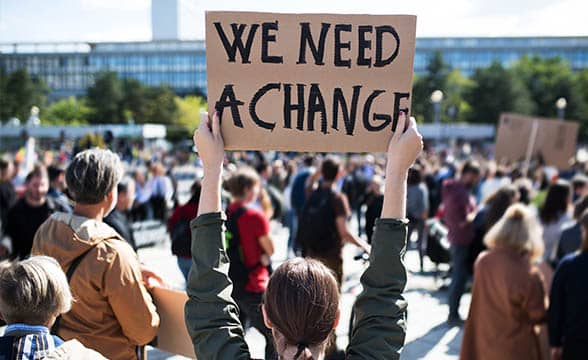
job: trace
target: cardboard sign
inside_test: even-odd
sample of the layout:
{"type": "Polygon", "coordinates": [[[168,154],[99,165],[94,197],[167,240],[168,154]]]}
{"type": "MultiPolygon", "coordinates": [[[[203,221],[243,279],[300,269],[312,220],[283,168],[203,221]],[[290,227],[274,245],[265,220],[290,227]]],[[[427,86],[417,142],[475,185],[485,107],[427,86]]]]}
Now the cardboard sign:
{"type": "Polygon", "coordinates": [[[186,292],[156,287],[153,289],[152,294],[160,319],[160,324],[157,335],[157,345],[156,347],[167,352],[188,357],[194,359],[196,358],[192,341],[188,333],[184,318],[184,308],[188,298],[186,292]]]}
{"type": "Polygon", "coordinates": [[[528,154],[533,158],[542,160],[544,164],[555,166],[561,169],[566,169],[570,167],[570,160],[575,156],[579,124],[568,120],[563,121],[556,119],[551,119],[504,113],[500,118],[495,147],[496,160],[500,162],[506,161],[511,162],[524,161],[528,154]]]}
{"type": "Polygon", "coordinates": [[[206,37],[208,100],[211,112],[215,108],[221,115],[223,136],[227,150],[280,150],[332,152],[384,152],[401,111],[409,112],[413,75],[416,23],[416,17],[409,15],[389,15],[282,14],[245,12],[206,12],[206,37]]]}

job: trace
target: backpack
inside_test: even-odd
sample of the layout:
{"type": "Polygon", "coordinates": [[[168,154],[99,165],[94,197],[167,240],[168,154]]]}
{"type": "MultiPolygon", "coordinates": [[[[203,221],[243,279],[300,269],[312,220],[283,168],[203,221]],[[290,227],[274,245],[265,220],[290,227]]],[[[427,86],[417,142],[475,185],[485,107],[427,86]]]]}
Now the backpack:
{"type": "Polygon", "coordinates": [[[182,218],[175,224],[170,235],[172,244],[172,253],[176,255],[185,256],[191,256],[191,235],[190,220],[182,218]]]}
{"type": "Polygon", "coordinates": [[[258,263],[249,269],[245,264],[243,252],[240,240],[240,236],[237,221],[246,212],[246,207],[240,207],[230,215],[226,222],[225,245],[227,255],[230,261],[229,276],[233,284],[233,297],[241,297],[245,292],[245,288],[249,278],[249,273],[262,264],[258,263]]]}
{"type": "Polygon", "coordinates": [[[332,189],[323,189],[319,188],[311,194],[304,206],[300,217],[299,222],[296,240],[298,244],[302,246],[303,254],[306,255],[310,249],[311,253],[323,254],[339,247],[341,242],[338,235],[335,222],[335,216],[332,201],[334,197],[334,193],[332,189]]]}
{"type": "Polygon", "coordinates": [[[426,254],[433,263],[437,264],[444,263],[448,263],[451,261],[450,246],[447,237],[448,232],[447,228],[436,219],[432,219],[426,222],[428,229],[426,248],[426,254]]]}

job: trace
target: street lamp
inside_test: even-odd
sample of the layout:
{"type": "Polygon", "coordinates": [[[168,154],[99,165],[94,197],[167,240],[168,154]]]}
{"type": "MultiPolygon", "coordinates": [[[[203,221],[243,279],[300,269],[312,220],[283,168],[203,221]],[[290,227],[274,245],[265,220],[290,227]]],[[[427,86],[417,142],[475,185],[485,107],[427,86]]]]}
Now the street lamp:
{"type": "Polygon", "coordinates": [[[560,97],[556,102],[555,105],[557,109],[558,117],[559,119],[563,121],[565,117],[565,112],[567,105],[567,101],[564,97],[560,97]]]}
{"type": "Polygon", "coordinates": [[[436,90],[431,94],[430,99],[433,104],[434,114],[434,122],[436,125],[439,123],[440,117],[440,108],[441,102],[443,99],[443,92],[440,90],[436,90]]]}

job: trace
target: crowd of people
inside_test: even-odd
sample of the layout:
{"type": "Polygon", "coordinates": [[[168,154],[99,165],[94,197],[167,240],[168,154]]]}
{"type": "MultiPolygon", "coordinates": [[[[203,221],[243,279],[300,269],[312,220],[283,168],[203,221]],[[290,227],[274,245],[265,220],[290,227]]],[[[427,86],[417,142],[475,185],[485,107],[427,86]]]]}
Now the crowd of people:
{"type": "Polygon", "coordinates": [[[265,359],[339,358],[346,355],[336,348],[335,328],[339,320],[338,302],[343,282],[343,246],[349,244],[370,255],[370,264],[361,280],[365,290],[356,302],[356,319],[346,356],[368,358],[397,359],[404,343],[406,304],[401,295],[407,279],[402,260],[404,243],[419,254],[418,272],[425,272],[432,239],[429,234],[432,222],[447,229],[451,282],[447,292],[448,326],[464,326],[461,359],[582,359],[587,353],[588,294],[584,279],[588,272],[588,179],[583,163],[562,171],[542,164],[497,164],[486,151],[463,144],[444,147],[427,146],[420,156],[420,137],[413,123],[404,134],[394,134],[387,156],[241,152],[224,153],[216,116],[204,121],[197,133],[198,157],[188,158],[171,153],[156,153],[148,159],[120,157],[113,151],[96,149],[46,156],[27,167],[13,154],[5,154],[0,161],[0,257],[9,259],[0,266],[0,313],[8,325],[0,342],[0,351],[11,351],[19,360],[54,355],[58,352],[86,354],[83,358],[129,359],[142,357],[142,347],[154,339],[160,321],[149,290],[165,283],[156,271],[139,262],[132,223],[156,219],[167,227],[173,254],[187,285],[186,323],[199,358],[246,358],[248,352],[243,336],[245,326],[255,327],[266,339],[265,359]],[[274,221],[289,229],[287,260],[277,268],[271,261],[276,246],[270,229],[274,221]],[[185,162],[205,175],[191,180],[187,202],[180,201],[179,179],[173,169],[185,162]],[[465,325],[459,310],[462,296],[471,285],[472,299],[465,325]],[[223,247],[227,256],[218,256],[223,247]]]}

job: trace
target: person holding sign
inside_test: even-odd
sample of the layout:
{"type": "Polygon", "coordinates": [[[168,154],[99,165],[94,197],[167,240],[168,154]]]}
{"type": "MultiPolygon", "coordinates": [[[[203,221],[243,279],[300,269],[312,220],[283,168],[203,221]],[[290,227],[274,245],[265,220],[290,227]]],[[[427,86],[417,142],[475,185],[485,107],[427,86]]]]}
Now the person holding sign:
{"type": "MultiPolygon", "coordinates": [[[[417,130],[415,121],[411,118],[409,126],[405,114],[401,113],[397,129],[409,128],[404,132],[395,130],[389,144],[385,195],[381,217],[376,224],[370,265],[362,277],[363,292],[355,303],[356,322],[347,351],[347,358],[376,359],[398,359],[405,340],[406,302],[402,295],[406,282],[406,271],[401,259],[405,250],[407,229],[406,210],[406,182],[408,170],[422,149],[422,138],[417,130]]],[[[220,129],[220,116],[216,112],[210,122],[205,114],[194,137],[204,168],[201,199],[197,218],[192,223],[192,245],[193,263],[188,286],[189,299],[185,309],[185,319],[198,359],[249,359],[250,355],[239,318],[237,305],[231,297],[232,285],[228,277],[229,261],[224,248],[225,239],[224,226],[226,218],[221,209],[220,197],[224,144],[220,129]]],[[[323,357],[327,338],[339,320],[339,293],[336,279],[326,267],[317,261],[297,258],[281,265],[270,278],[263,300],[262,310],[266,326],[271,329],[278,353],[282,359],[318,359],[323,357]]]]}

